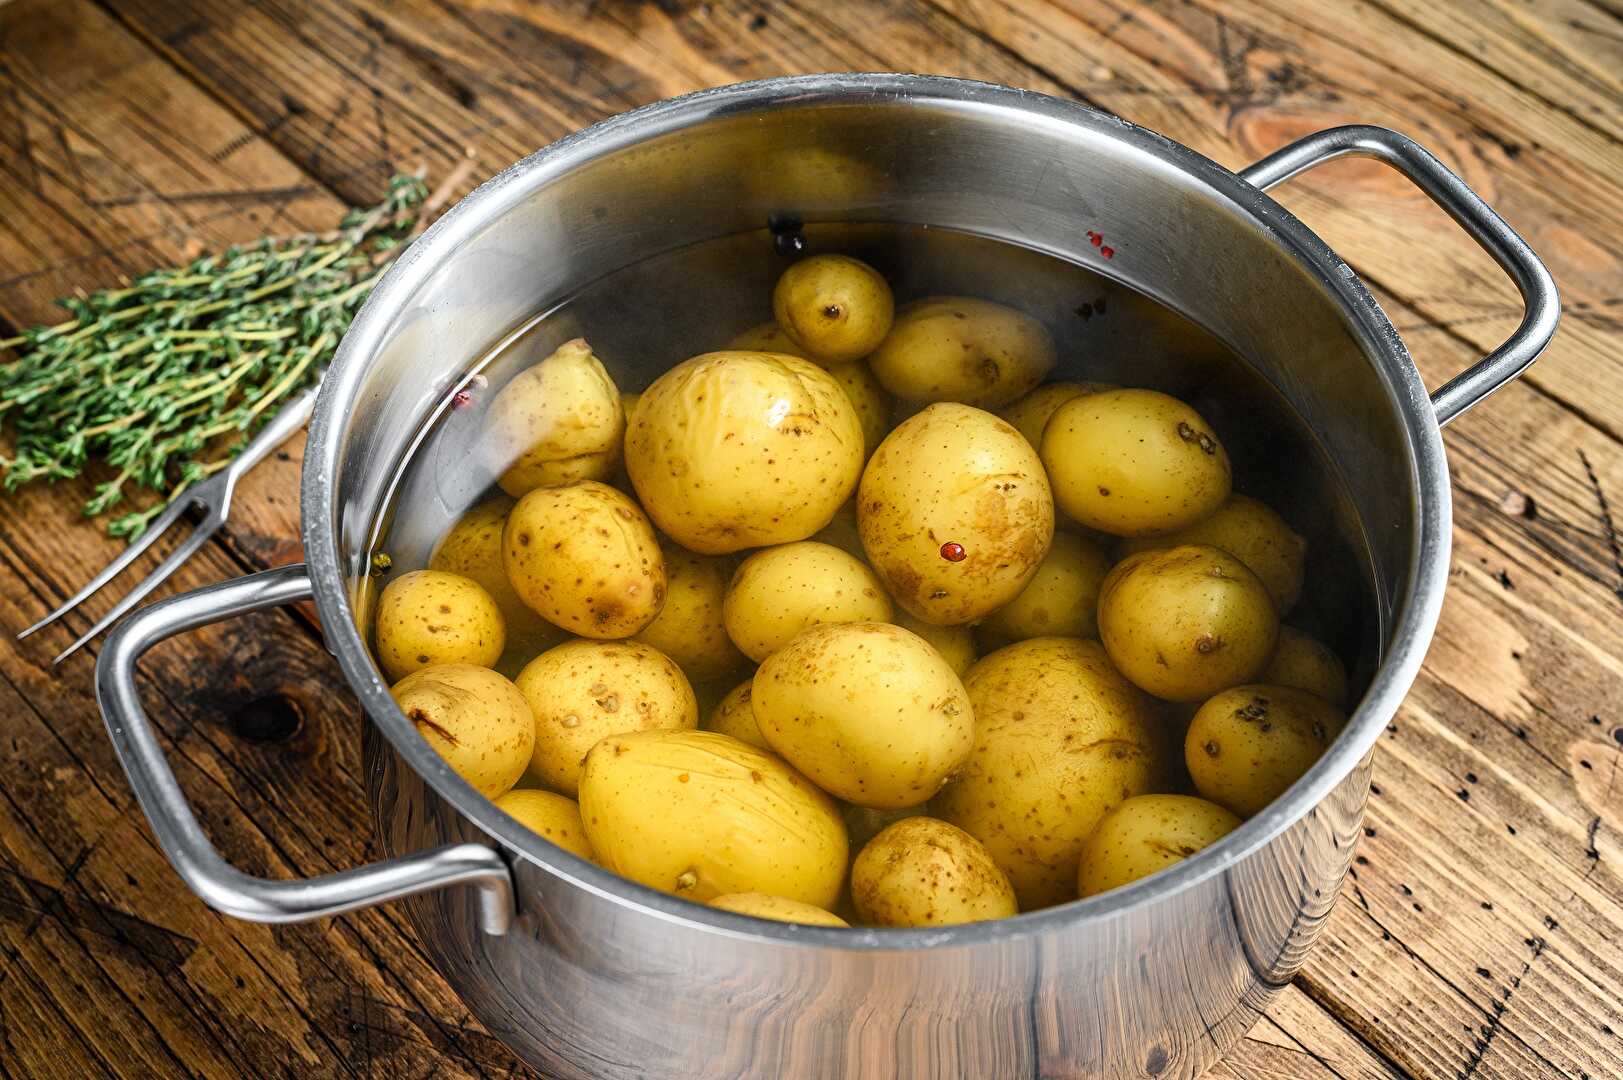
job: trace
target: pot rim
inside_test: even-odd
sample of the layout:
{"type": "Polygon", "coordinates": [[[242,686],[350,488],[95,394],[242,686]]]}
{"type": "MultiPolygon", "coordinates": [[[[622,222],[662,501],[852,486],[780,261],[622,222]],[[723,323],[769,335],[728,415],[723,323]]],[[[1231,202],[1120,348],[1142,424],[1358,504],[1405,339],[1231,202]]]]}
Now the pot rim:
{"type": "Polygon", "coordinates": [[[940,76],[858,73],[795,76],[735,84],[667,99],[600,121],[507,166],[444,214],[388,270],[348,329],[323,381],[305,450],[301,488],[301,529],[315,600],[328,645],[367,714],[398,753],[437,793],[508,852],[618,905],[685,926],[778,944],[861,950],[967,946],[1103,921],[1176,893],[1230,869],[1282,833],[1326,798],[1368,755],[1417,676],[1440,614],[1451,549],[1451,489],[1441,436],[1428,393],[1396,329],[1349,266],[1291,212],[1236,174],[1179,142],[1079,103],[995,84],[940,76]],[[1164,871],[1110,892],[1002,920],[931,929],[826,928],[765,921],[708,907],[648,888],[557,848],[518,824],[453,772],[397,709],[356,624],[338,545],[334,500],[340,439],[367,365],[390,319],[462,242],[551,181],[584,163],[710,118],[752,110],[864,99],[918,101],[943,110],[1000,110],[1018,113],[1022,122],[1091,130],[1114,139],[1216,191],[1245,222],[1280,243],[1338,301],[1401,419],[1416,500],[1407,589],[1394,600],[1392,626],[1378,670],[1340,737],[1289,790],[1227,837],[1164,871]]]}

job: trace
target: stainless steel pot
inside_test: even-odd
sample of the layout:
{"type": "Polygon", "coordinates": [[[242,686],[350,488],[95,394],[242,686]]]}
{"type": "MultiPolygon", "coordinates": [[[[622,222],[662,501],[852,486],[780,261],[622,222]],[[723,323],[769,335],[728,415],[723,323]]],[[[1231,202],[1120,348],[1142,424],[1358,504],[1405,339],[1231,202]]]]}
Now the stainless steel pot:
{"type": "Polygon", "coordinates": [[[1298,969],[1335,901],[1362,818],[1371,749],[1412,682],[1433,632],[1449,567],[1450,490],[1439,427],[1521,372],[1550,340],[1560,312],[1550,275],[1515,233],[1437,159],[1403,136],[1373,127],[1340,128],[1311,136],[1236,174],[1161,136],[1075,104],[992,85],[900,75],[826,75],[745,84],[667,101],[597,124],[510,167],[450,211],[397,262],[350,329],[322,391],[304,462],[303,539],[310,565],[272,571],[175,598],[139,612],[109,640],[97,666],[97,692],[116,748],[163,849],[193,890],[218,910],[266,923],[312,919],[402,897],[428,953],[483,1024],[546,1074],[562,1077],[1195,1076],[1239,1038],[1298,969]],[[1003,238],[1091,265],[1201,324],[1247,359],[1310,425],[1344,478],[1370,553],[1381,654],[1368,690],[1341,739],[1283,798],[1221,842],[1156,877],[1096,898],[993,923],[920,931],[834,930],[757,921],[678,900],[622,880],[520,829],[450,771],[396,709],[365,645],[367,556],[398,469],[479,351],[525,317],[611,271],[681,245],[759,227],[789,199],[807,220],[915,222],[1003,238]],[[365,755],[388,861],[307,881],[267,881],[241,874],[214,852],[177,785],[136,696],[137,659],[158,640],[217,619],[313,596],[332,650],[372,720],[365,755]],[[1348,153],[1379,158],[1401,171],[1457,220],[1516,281],[1528,312],[1502,348],[1429,396],[1394,328],[1347,265],[1263,190],[1311,166],[1348,153]],[[754,165],[809,142],[858,154],[877,178],[863,189],[774,190],[778,178],[754,165]],[[1113,237],[1117,256],[1106,265],[1086,233],[1113,237]]]}

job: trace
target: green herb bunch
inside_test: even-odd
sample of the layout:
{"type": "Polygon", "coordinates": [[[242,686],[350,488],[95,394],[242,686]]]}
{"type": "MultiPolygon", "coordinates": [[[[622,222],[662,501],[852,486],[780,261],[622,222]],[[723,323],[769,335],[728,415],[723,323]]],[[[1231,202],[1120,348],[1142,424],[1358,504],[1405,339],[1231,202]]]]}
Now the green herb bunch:
{"type": "MultiPolygon", "coordinates": [[[[332,233],[270,238],[178,267],[148,273],[126,286],[57,301],[72,317],[56,325],[32,328],[0,345],[19,354],[0,364],[0,419],[13,433],[13,455],[0,458],[6,490],[34,481],[75,478],[96,460],[111,468],[112,477],[98,484],[83,513],[99,517],[123,502],[130,487],[168,493],[170,497],[226,465],[258,426],[273,416],[277,405],[318,379],[345,329],[394,254],[420,229],[429,194],[420,176],[394,176],[385,199],[370,209],[352,211],[332,233]]],[[[137,536],[166,503],[112,518],[106,530],[113,536],[137,536]]]]}

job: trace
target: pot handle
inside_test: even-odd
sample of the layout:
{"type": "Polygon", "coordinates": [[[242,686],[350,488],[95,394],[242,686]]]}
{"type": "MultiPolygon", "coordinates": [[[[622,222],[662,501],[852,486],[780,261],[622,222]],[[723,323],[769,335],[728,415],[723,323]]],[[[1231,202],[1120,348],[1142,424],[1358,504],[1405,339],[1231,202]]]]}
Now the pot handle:
{"type": "Polygon", "coordinates": [[[1284,147],[1239,172],[1239,177],[1264,190],[1324,162],[1351,155],[1375,158],[1400,171],[1455,220],[1511,277],[1523,297],[1525,312],[1520,326],[1500,347],[1430,395],[1438,424],[1443,426],[1524,371],[1550,342],[1560,317],[1560,302],[1551,273],[1523,239],[1457,175],[1415,141],[1397,132],[1377,126],[1353,125],[1326,129],[1284,147]]]}
{"type": "Polygon", "coordinates": [[[266,571],[186,593],[146,607],[122,622],[106,640],[96,666],[96,695],[115,750],[165,855],[190,888],[215,910],[250,921],[268,923],[299,922],[329,916],[452,885],[469,884],[479,888],[479,919],[486,934],[506,934],[514,915],[513,889],[509,867],[495,848],[477,843],[458,843],[315,878],[284,881],[253,877],[226,863],[204,834],[160,747],[152,725],[141,704],[135,680],[136,663],[150,647],[174,635],[234,616],[309,599],[313,591],[305,566],[295,565],[266,571]]]}

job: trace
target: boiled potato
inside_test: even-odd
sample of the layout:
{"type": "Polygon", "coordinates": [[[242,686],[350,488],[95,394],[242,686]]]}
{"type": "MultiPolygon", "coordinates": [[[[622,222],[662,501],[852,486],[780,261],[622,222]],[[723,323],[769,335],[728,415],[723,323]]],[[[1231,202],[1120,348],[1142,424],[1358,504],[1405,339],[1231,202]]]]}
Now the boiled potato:
{"type": "Polygon", "coordinates": [[[697,724],[697,704],[692,688],[678,667],[667,657],[649,645],[633,641],[610,642],[575,640],[543,653],[524,668],[515,682],[533,713],[535,734],[530,770],[537,779],[566,794],[576,794],[584,756],[596,743],[608,736],[637,731],[693,729],[697,724]]]}
{"type": "Polygon", "coordinates": [[[974,721],[963,685],[940,655],[920,637],[885,622],[827,624],[805,631],[767,658],[754,677],[752,693],[754,716],[768,744],[825,791],[854,804],[879,808],[911,807],[928,800],[963,763],[972,746],[974,721]]]}
{"type": "Polygon", "coordinates": [[[967,626],[936,626],[918,619],[904,610],[898,610],[892,620],[897,625],[921,637],[936,650],[961,679],[977,659],[977,650],[973,632],[967,626]]]}
{"type": "Polygon", "coordinates": [[[868,355],[880,344],[891,327],[895,307],[890,287],[881,274],[862,261],[842,255],[816,255],[793,264],[780,277],[773,292],[773,306],[776,322],[811,358],[827,364],[848,363],[868,355]]]}
{"type": "Polygon", "coordinates": [[[773,320],[752,327],[736,335],[726,346],[726,351],[764,352],[790,355],[809,360],[813,358],[785,332],[777,322],[773,320]]]}
{"type": "Polygon", "coordinates": [[[1053,536],[1053,499],[1038,456],[1013,427],[989,413],[962,404],[934,404],[892,430],[869,461],[858,492],[858,523],[864,549],[892,598],[915,617],[935,625],[968,625],[1014,599],[1026,587],[1048,550],[1053,536]]]}
{"type": "Polygon", "coordinates": [[[1200,702],[1221,690],[1256,679],[1273,655],[1279,624],[1270,597],[1258,578],[1238,558],[1211,546],[1191,545],[1130,555],[1110,571],[1101,588],[1098,613],[1099,636],[1112,661],[1135,684],[1157,697],[1176,702],[1200,702]]]}
{"type": "Polygon", "coordinates": [[[859,360],[850,363],[836,365],[829,369],[830,375],[839,383],[854,407],[862,427],[865,460],[880,443],[889,429],[892,401],[866,364],[859,360]]]}
{"type": "Polygon", "coordinates": [[[518,497],[534,489],[582,480],[606,480],[613,475],[620,453],[625,421],[620,392],[584,338],[567,342],[535,366],[520,373],[501,390],[491,404],[488,421],[492,451],[502,471],[497,483],[511,496],[518,497]]]}
{"type": "Polygon", "coordinates": [[[525,604],[509,582],[503,562],[502,533],[514,500],[504,495],[496,495],[470,508],[437,544],[429,560],[428,569],[460,574],[473,580],[488,592],[501,611],[506,631],[506,649],[498,665],[506,675],[508,665],[513,663],[513,673],[525,662],[568,637],[567,633],[542,618],[525,604]]]}
{"type": "Polygon", "coordinates": [[[1231,469],[1226,452],[1209,426],[1196,411],[1174,397],[1151,390],[1121,389],[1074,397],[1055,410],[1042,436],[1041,455],[1060,509],[1082,524],[1114,535],[1132,537],[1166,533],[1189,526],[1217,510],[1230,495],[1231,469]]]}
{"type": "Polygon", "coordinates": [[[665,373],[645,391],[626,437],[626,465],[641,502],[660,529],[683,547],[705,554],[724,554],[748,548],[805,539],[825,526],[853,491],[864,461],[861,423],[842,387],[818,365],[795,357],[753,352],[722,352],[696,356],[665,373]]]}
{"type": "Polygon", "coordinates": [[[852,898],[861,923],[887,927],[943,926],[1009,917],[1018,913],[1015,894],[1008,878],[982,844],[960,828],[930,817],[911,817],[887,827],[862,848],[851,869],[852,898]]]}
{"type": "Polygon", "coordinates": [[[841,808],[852,850],[859,850],[888,826],[907,818],[927,816],[929,812],[927,803],[918,806],[887,809],[879,809],[844,803],[841,808]]]}
{"type": "Polygon", "coordinates": [[[1163,536],[1129,539],[1121,545],[1122,554],[1190,544],[1203,544],[1219,548],[1233,555],[1253,571],[1267,589],[1279,614],[1284,615],[1294,606],[1302,592],[1307,542],[1276,513],[1261,501],[1235,493],[1215,512],[1192,525],[1163,536]]]}
{"type": "Polygon", "coordinates": [[[846,834],[836,804],[778,757],[719,734],[683,731],[619,734],[600,741],[587,756],[580,784],[580,804],[588,836],[603,866],[644,885],[702,903],[729,894],[763,892],[828,910],[838,899],[849,854],[846,834]]]}
{"type": "Polygon", "coordinates": [[[857,558],[833,546],[811,541],[802,541],[764,549],[749,556],[739,566],[726,591],[721,616],[730,640],[749,658],[759,663],[809,627],[830,623],[889,621],[893,606],[874,573],[857,558]]]}
{"type": "Polygon", "coordinates": [[[507,679],[486,667],[461,663],[442,663],[419,669],[396,683],[391,690],[393,699],[417,731],[458,774],[484,796],[493,799],[508,791],[524,772],[535,740],[535,721],[523,694],[507,679]]]}
{"type": "Polygon", "coordinates": [[[1118,388],[1115,384],[1085,381],[1056,381],[1041,385],[1000,411],[999,415],[1017,429],[1033,448],[1040,451],[1043,431],[1055,411],[1062,405],[1076,397],[1118,388]]]}
{"type": "Polygon", "coordinates": [[[857,518],[856,503],[854,499],[843,504],[836,512],[830,522],[811,537],[814,541],[836,547],[860,559],[865,559],[866,555],[862,546],[857,518]]]}
{"type": "Polygon", "coordinates": [[[1341,659],[1324,644],[1302,631],[1290,626],[1281,626],[1274,654],[1260,677],[1264,684],[1298,688],[1313,694],[1340,708],[1346,708],[1348,695],[1348,675],[1341,659]]]}
{"type": "Polygon", "coordinates": [[[1085,898],[1128,884],[1177,863],[1220,839],[1241,825],[1241,819],[1215,803],[1188,795],[1154,794],[1130,798],[1105,815],[1084,843],[1079,863],[1078,892],[1085,898]]]}
{"type": "Polygon", "coordinates": [[[676,662],[692,681],[709,681],[738,671],[744,659],[728,636],[721,613],[732,568],[727,559],[698,555],[667,543],[660,547],[666,569],[667,584],[665,600],[654,620],[635,636],[637,640],[650,644],[676,662]]]}
{"type": "MultiPolygon", "coordinates": [[[[861,158],[826,145],[818,133],[802,131],[798,142],[769,149],[763,159],[752,162],[753,166],[739,170],[747,198],[758,204],[764,204],[784,215],[806,215],[819,210],[837,210],[841,212],[874,201],[888,186],[885,174],[861,158]]],[[[747,153],[753,157],[757,152],[753,143],[747,153]]],[[[729,165],[736,166],[737,160],[730,160],[729,165]]]]}
{"type": "Polygon", "coordinates": [[[782,897],[758,892],[722,895],[709,901],[709,906],[762,919],[819,926],[848,927],[847,922],[830,912],[818,907],[782,897]]]}
{"type": "Polygon", "coordinates": [[[1033,389],[1056,364],[1056,348],[1052,337],[1041,322],[1011,307],[981,299],[962,297],[934,297],[910,303],[898,312],[890,332],[869,359],[869,365],[879,382],[896,398],[914,402],[954,402],[992,409],[1010,404],[1033,389]]]}
{"type": "Polygon", "coordinates": [[[436,570],[418,570],[396,577],[385,586],[378,600],[375,624],[376,657],[391,681],[434,664],[472,664],[490,668],[501,657],[505,643],[505,624],[496,600],[473,580],[462,575],[436,570]]]}
{"type": "Polygon", "coordinates": [[[958,775],[932,802],[933,813],[979,839],[1011,880],[1023,911],[1073,900],[1082,843],[1105,813],[1129,797],[1154,791],[1164,772],[1157,711],[1152,701],[1117,672],[1097,641],[1069,638],[1033,638],[984,656],[964,679],[975,716],[974,750],[958,775]]]}
{"type": "Polygon", "coordinates": [[[627,638],[651,624],[666,600],[667,580],[664,558],[650,523],[632,499],[606,484],[588,481],[558,487],[537,489],[524,496],[510,512],[503,536],[503,559],[508,577],[522,600],[546,620],[582,636],[599,639],[627,638]]]}
{"type": "Polygon", "coordinates": [[[595,854],[585,833],[578,805],[573,799],[551,792],[533,789],[511,790],[495,800],[495,805],[527,828],[567,851],[582,858],[595,861],[595,854]]]}
{"type": "Polygon", "coordinates": [[[1248,685],[1232,688],[1210,698],[1196,713],[1185,736],[1185,760],[1196,789],[1202,796],[1245,818],[1260,812],[1310,769],[1345,725],[1345,716],[1335,707],[1316,695],[1288,686],[1248,685]]]}
{"type": "Polygon", "coordinates": [[[1111,564],[1101,547],[1091,541],[1069,533],[1056,532],[1049,550],[1029,583],[1012,601],[989,614],[979,627],[988,639],[1001,645],[1040,636],[1092,637],[1097,633],[1096,614],[1099,590],[1111,564]]]}
{"type": "Polygon", "coordinates": [[[752,694],[753,677],[735,687],[727,694],[710,714],[704,725],[706,730],[731,737],[762,750],[771,750],[754,717],[752,694]]]}

